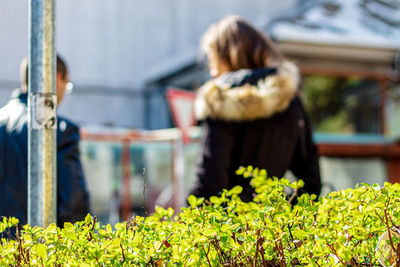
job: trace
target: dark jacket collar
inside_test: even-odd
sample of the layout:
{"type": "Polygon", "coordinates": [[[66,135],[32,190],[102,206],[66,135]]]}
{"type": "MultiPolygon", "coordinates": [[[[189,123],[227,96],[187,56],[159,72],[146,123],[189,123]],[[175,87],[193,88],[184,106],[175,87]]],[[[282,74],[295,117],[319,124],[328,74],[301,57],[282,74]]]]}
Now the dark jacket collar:
{"type": "Polygon", "coordinates": [[[22,92],[20,88],[17,88],[13,90],[11,94],[10,99],[16,99],[18,98],[22,103],[27,104],[27,98],[28,94],[26,92],[22,92]]]}
{"type": "Polygon", "coordinates": [[[217,77],[216,83],[221,84],[227,84],[233,87],[243,86],[245,84],[255,85],[261,80],[265,79],[267,76],[276,74],[277,70],[277,68],[260,68],[256,69],[241,69],[236,71],[224,73],[223,75],[218,78],[217,77]]]}

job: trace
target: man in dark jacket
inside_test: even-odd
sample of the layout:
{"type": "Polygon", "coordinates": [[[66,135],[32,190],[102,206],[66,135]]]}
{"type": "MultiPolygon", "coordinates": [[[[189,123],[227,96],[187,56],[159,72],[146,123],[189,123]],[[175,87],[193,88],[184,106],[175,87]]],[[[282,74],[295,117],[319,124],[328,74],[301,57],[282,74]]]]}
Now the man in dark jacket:
{"type": "MultiPolygon", "coordinates": [[[[28,136],[27,91],[28,77],[27,73],[28,67],[27,61],[25,58],[21,65],[21,88],[14,90],[8,103],[0,109],[0,216],[15,217],[19,219],[20,224],[27,224],[27,142],[28,136]]],[[[57,224],[62,227],[64,222],[73,222],[84,219],[89,211],[89,198],[80,159],[79,148],[79,127],[68,120],[58,116],[57,119],[57,224]]],[[[57,71],[56,78],[57,94],[58,104],[62,100],[68,83],[68,73],[66,65],[61,58],[57,55],[57,71]]]]}

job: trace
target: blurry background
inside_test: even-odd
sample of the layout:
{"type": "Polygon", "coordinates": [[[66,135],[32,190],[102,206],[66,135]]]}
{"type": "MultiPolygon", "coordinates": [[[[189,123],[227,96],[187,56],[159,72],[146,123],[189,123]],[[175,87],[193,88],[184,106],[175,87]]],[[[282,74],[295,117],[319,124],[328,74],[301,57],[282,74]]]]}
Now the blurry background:
{"type": "MultiPolygon", "coordinates": [[[[145,1],[129,0],[108,1],[104,0],[70,0],[56,2],[56,42],[58,51],[67,61],[70,71],[70,79],[75,84],[74,92],[60,107],[60,113],[65,114],[82,125],[89,124],[138,128],[163,128],[171,126],[163,96],[162,88],[150,86],[153,81],[181,70],[196,63],[198,56],[198,46],[201,35],[212,23],[231,13],[243,15],[256,25],[262,26],[276,16],[296,5],[296,0],[282,0],[277,6],[273,0],[252,0],[244,2],[239,0],[206,0],[198,1],[170,0],[166,1],[154,0],[145,1]]],[[[0,60],[0,104],[4,105],[13,87],[19,86],[19,63],[28,50],[28,1],[2,0],[0,4],[0,60]]]]}
{"type": "MultiPolygon", "coordinates": [[[[315,131],[315,140],[319,144],[324,192],[354,186],[359,182],[378,183],[400,181],[400,149],[398,145],[400,104],[399,94],[400,0],[280,0],[278,5],[275,0],[208,0],[196,1],[174,0],[165,1],[157,0],[140,1],[130,0],[107,1],[103,0],[69,0],[56,2],[56,22],[57,50],[67,61],[74,90],[72,94],[67,96],[59,108],[59,113],[82,125],[82,159],[87,177],[95,214],[104,222],[115,222],[133,213],[151,212],[156,202],[173,206],[171,187],[174,177],[174,153],[179,132],[169,128],[174,127],[165,96],[166,89],[171,86],[194,90],[209,78],[204,60],[199,57],[198,48],[201,35],[212,23],[231,13],[243,16],[275,40],[284,54],[298,64],[303,76],[302,95],[315,131]]],[[[13,88],[19,87],[19,63],[28,52],[28,1],[1,0],[0,8],[0,105],[5,104],[13,88]]],[[[198,141],[201,129],[191,131],[192,143],[185,147],[186,163],[186,189],[190,186],[193,176],[193,168],[198,150],[198,141]]]]}

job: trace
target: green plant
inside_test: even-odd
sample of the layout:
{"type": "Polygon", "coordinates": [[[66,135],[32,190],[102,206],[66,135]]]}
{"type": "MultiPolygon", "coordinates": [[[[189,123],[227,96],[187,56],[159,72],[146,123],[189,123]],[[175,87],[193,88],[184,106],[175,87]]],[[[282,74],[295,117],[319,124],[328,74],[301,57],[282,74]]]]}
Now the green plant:
{"type": "MultiPolygon", "coordinates": [[[[117,223],[114,228],[110,225],[101,226],[94,217],[88,214],[85,220],[74,224],[66,223],[62,229],[53,224],[45,229],[24,225],[21,231],[17,231],[17,239],[1,239],[0,250],[0,265],[23,266],[27,265],[58,266],[296,266],[331,266],[335,265],[370,266],[378,265],[378,259],[392,253],[393,257],[386,258],[386,264],[399,263],[400,247],[399,239],[394,234],[388,239],[377,246],[379,237],[389,230],[398,231],[400,223],[400,185],[387,183],[383,186],[363,184],[356,188],[334,192],[317,200],[315,196],[306,194],[298,197],[297,205],[292,206],[284,192],[285,187],[291,187],[296,192],[303,185],[302,181],[292,183],[285,179],[268,178],[266,171],[248,167],[237,170],[238,174],[252,178],[251,182],[257,193],[253,202],[242,202],[239,195],[243,189],[237,186],[207,200],[192,196],[188,198],[189,205],[174,216],[174,210],[157,207],[154,214],[145,218],[136,217],[127,222],[117,223]]],[[[0,226],[0,231],[17,224],[17,220],[4,218],[0,226]]]]}
{"type": "Polygon", "coordinates": [[[352,110],[355,110],[357,103],[357,90],[353,90],[360,85],[362,81],[359,79],[354,77],[350,78],[338,78],[316,75],[304,77],[303,84],[303,97],[304,103],[312,124],[317,132],[351,133],[355,131],[355,127],[353,119],[351,115],[352,110]]]}

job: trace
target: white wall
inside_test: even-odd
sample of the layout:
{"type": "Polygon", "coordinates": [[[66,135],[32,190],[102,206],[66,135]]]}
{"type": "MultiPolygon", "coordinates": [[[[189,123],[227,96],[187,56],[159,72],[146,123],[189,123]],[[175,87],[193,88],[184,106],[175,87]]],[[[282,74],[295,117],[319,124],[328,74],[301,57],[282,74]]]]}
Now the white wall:
{"type": "MultiPolygon", "coordinates": [[[[139,128],[143,126],[143,110],[138,109],[142,106],[139,100],[120,92],[120,88],[127,90],[137,90],[142,87],[148,79],[153,78],[184,62],[196,59],[199,39],[210,24],[228,14],[236,13],[243,16],[256,25],[262,25],[272,18],[295,4],[296,0],[280,0],[278,6],[275,0],[204,0],[198,1],[176,0],[149,0],[145,1],[131,0],[70,0],[66,1],[56,1],[57,43],[58,50],[69,63],[71,78],[75,85],[75,92],[68,97],[60,108],[60,112],[81,123],[89,123],[100,124],[105,123],[139,128]],[[115,90],[116,94],[104,94],[95,91],[97,87],[115,90]],[[85,93],[80,93],[80,88],[85,93]]],[[[1,0],[0,8],[0,105],[5,103],[11,87],[18,86],[20,60],[28,51],[28,1],[1,0]]]]}
{"type": "Polygon", "coordinates": [[[28,40],[28,18],[27,1],[2,0],[0,3],[0,81],[5,82],[14,82],[19,81],[19,65],[21,60],[27,52],[28,46],[27,42],[28,40]]]}

